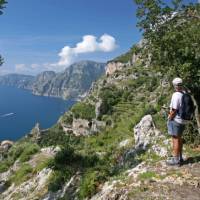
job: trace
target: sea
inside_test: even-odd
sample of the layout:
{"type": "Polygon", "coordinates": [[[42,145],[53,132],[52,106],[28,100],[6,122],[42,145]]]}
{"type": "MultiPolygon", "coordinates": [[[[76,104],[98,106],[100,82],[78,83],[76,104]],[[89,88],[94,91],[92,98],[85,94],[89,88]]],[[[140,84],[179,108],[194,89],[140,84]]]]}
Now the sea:
{"type": "Polygon", "coordinates": [[[19,139],[29,133],[34,126],[39,122],[41,129],[46,129],[52,127],[56,123],[60,116],[70,109],[75,102],[73,99],[63,100],[59,98],[39,96],[32,95],[30,91],[21,89],[13,87],[0,86],[0,141],[5,140],[10,140],[15,141],[19,139]]]}

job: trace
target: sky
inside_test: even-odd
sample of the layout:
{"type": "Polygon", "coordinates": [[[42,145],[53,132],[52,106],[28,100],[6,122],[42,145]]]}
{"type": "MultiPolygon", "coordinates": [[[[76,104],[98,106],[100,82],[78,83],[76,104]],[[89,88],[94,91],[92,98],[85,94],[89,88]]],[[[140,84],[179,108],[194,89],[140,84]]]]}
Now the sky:
{"type": "Polygon", "coordinates": [[[15,73],[35,75],[46,70],[51,70],[59,72],[63,70],[73,63],[82,60],[93,60],[99,62],[106,62],[128,51],[132,45],[138,42],[141,38],[141,34],[136,26],[137,21],[136,16],[136,6],[132,0],[16,0],[8,0],[4,14],[0,16],[0,53],[3,57],[5,62],[0,69],[0,75],[8,73],[15,73]]]}

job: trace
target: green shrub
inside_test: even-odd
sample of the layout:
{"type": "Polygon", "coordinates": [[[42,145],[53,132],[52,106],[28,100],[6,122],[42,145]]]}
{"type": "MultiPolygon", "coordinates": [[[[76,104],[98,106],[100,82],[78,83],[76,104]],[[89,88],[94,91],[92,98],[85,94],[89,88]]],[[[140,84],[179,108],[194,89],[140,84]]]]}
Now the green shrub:
{"type": "Polygon", "coordinates": [[[38,145],[36,144],[27,143],[24,148],[19,158],[21,162],[23,162],[28,161],[31,157],[33,155],[39,151],[40,149],[38,145]]]}
{"type": "Polygon", "coordinates": [[[95,112],[95,107],[93,105],[84,103],[82,102],[80,102],[76,104],[72,107],[71,111],[73,112],[75,118],[80,118],[84,119],[91,120],[96,117],[95,112]]]}
{"type": "Polygon", "coordinates": [[[149,106],[146,106],[144,114],[147,115],[149,114],[152,115],[156,114],[157,112],[156,108],[151,105],[147,105],[149,106]]]}
{"type": "Polygon", "coordinates": [[[117,104],[119,101],[120,103],[121,98],[123,94],[123,91],[118,89],[114,86],[113,87],[109,87],[105,88],[102,89],[99,95],[102,100],[102,104],[100,113],[103,115],[106,114],[112,114],[113,110],[113,106],[117,104]]]}
{"type": "Polygon", "coordinates": [[[10,182],[14,182],[17,186],[18,185],[23,182],[27,180],[31,177],[32,170],[33,170],[31,166],[28,164],[23,164],[18,171],[16,171],[14,175],[11,177],[10,182]]]}
{"type": "Polygon", "coordinates": [[[200,145],[200,136],[198,132],[197,126],[195,120],[194,120],[189,124],[187,124],[183,134],[184,143],[185,143],[191,146],[196,147],[200,145]]]}
{"type": "Polygon", "coordinates": [[[155,77],[153,77],[150,81],[150,83],[147,88],[148,91],[151,92],[152,92],[158,87],[159,83],[157,78],[155,77]]]}
{"type": "Polygon", "coordinates": [[[52,175],[51,175],[49,179],[48,190],[50,191],[55,192],[62,188],[63,184],[68,181],[71,175],[71,173],[65,168],[61,169],[63,170],[58,170],[54,171],[52,175]]]}
{"type": "Polygon", "coordinates": [[[146,172],[139,174],[139,178],[140,180],[144,180],[151,179],[157,176],[157,174],[155,172],[151,171],[147,172],[146,172]]]}
{"type": "Polygon", "coordinates": [[[94,171],[90,170],[86,172],[82,178],[81,182],[80,187],[79,195],[80,199],[89,198],[97,192],[98,187],[100,184],[101,183],[106,180],[106,175],[104,171],[94,171]]]}
{"type": "Polygon", "coordinates": [[[81,139],[72,135],[67,135],[64,131],[60,129],[59,125],[56,125],[50,129],[46,133],[41,135],[41,137],[38,142],[41,147],[56,146],[66,146],[66,148],[69,144],[73,144],[74,145],[79,143],[80,140],[81,139]]]}
{"type": "Polygon", "coordinates": [[[18,159],[20,159],[21,162],[24,162],[30,159],[31,155],[32,155],[38,152],[40,148],[39,147],[38,145],[30,142],[31,141],[25,140],[21,140],[17,142],[16,141],[15,145],[14,145],[9,149],[8,153],[7,153],[3,155],[4,157],[2,161],[0,163],[0,172],[4,172],[8,170],[10,166],[14,164],[14,162],[18,159]]]}
{"type": "Polygon", "coordinates": [[[44,168],[48,168],[48,167],[52,166],[53,160],[53,158],[46,159],[46,158],[40,162],[34,167],[33,172],[33,173],[37,173],[44,169],[44,168]]]}
{"type": "Polygon", "coordinates": [[[13,161],[14,162],[7,160],[3,161],[1,161],[0,164],[0,173],[2,173],[8,170],[10,166],[15,162],[13,161]]]}
{"type": "Polygon", "coordinates": [[[71,125],[73,121],[73,115],[70,113],[65,113],[62,118],[62,121],[67,124],[70,124],[71,125]]]}

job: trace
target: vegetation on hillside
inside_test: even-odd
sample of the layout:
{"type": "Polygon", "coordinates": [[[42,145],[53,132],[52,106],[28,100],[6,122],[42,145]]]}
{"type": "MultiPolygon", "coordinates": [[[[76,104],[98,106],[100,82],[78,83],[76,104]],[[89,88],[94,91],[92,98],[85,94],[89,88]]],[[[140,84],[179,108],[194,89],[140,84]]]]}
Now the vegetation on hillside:
{"type": "Polygon", "coordinates": [[[200,67],[199,69],[200,59],[200,3],[184,5],[182,0],[173,1],[169,4],[166,4],[165,1],[155,0],[145,1],[147,0],[134,0],[138,6],[137,14],[138,20],[138,27],[142,30],[145,41],[145,45],[140,51],[145,62],[150,62],[150,65],[155,67],[164,74],[168,74],[169,80],[171,80],[176,76],[183,78],[185,85],[191,92],[194,98],[196,107],[197,107],[195,115],[199,132],[200,134],[200,117],[198,108],[200,105],[200,67]]]}

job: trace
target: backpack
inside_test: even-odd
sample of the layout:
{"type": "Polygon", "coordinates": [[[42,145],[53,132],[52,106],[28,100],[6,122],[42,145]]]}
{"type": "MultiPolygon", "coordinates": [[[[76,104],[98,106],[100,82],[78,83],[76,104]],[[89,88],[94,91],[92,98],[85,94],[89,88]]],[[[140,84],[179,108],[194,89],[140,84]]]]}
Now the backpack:
{"type": "Polygon", "coordinates": [[[181,105],[178,111],[178,115],[182,118],[180,119],[187,120],[192,120],[194,115],[195,107],[191,96],[187,93],[180,92],[183,94],[181,101],[181,105]]]}

